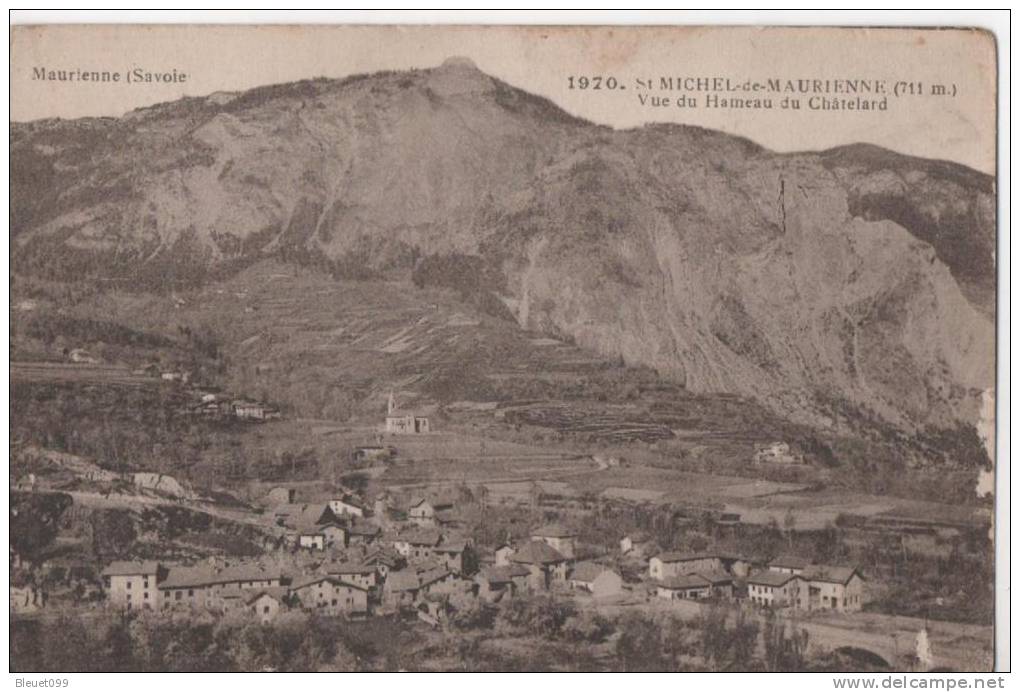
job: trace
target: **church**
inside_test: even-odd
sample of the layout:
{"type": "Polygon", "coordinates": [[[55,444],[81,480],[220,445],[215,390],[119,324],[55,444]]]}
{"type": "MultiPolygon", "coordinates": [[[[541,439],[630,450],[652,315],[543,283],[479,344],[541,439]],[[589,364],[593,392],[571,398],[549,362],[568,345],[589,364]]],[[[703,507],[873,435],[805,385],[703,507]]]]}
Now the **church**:
{"type": "Polygon", "coordinates": [[[430,432],[429,418],[411,411],[398,411],[395,402],[392,391],[389,396],[385,424],[385,432],[396,434],[418,434],[430,432]]]}

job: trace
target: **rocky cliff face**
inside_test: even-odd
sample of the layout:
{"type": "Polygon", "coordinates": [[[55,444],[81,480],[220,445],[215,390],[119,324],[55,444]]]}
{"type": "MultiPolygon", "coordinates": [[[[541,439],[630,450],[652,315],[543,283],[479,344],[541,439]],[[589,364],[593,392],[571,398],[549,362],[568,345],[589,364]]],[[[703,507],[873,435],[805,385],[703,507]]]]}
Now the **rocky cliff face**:
{"type": "Polygon", "coordinates": [[[522,326],[562,334],[604,353],[653,366],[696,391],[724,391],[757,398],[798,419],[830,425],[839,411],[879,419],[905,432],[977,423],[982,394],[994,381],[994,180],[955,164],[909,158],[865,145],[817,153],[778,155],[740,138],[692,127],[660,125],[618,132],[573,118],[550,103],[493,79],[460,59],[435,69],[296,83],[162,104],[115,119],[35,122],[12,127],[11,229],[14,270],[62,276],[97,275],[138,281],[194,279],[274,253],[318,262],[340,273],[379,270],[410,271],[435,257],[474,270],[454,277],[431,271],[425,279],[495,298],[522,326]]]}

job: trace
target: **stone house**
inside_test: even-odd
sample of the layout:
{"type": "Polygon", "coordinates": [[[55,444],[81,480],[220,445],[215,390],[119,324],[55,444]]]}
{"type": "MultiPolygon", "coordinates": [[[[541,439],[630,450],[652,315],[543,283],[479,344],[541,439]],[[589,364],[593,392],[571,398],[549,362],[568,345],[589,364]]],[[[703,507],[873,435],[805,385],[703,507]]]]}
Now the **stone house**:
{"type": "Polygon", "coordinates": [[[597,598],[610,598],[620,595],[624,592],[622,577],[615,571],[605,566],[590,561],[586,561],[577,564],[571,571],[567,581],[572,589],[584,591],[590,593],[597,598]]]}
{"type": "Polygon", "coordinates": [[[304,609],[327,615],[365,615],[368,611],[368,588],[333,575],[310,576],[294,583],[290,591],[296,602],[304,609]]]}
{"type": "Polygon", "coordinates": [[[575,555],[577,531],[568,528],[560,524],[548,524],[532,531],[531,538],[534,541],[540,541],[545,543],[556,550],[567,559],[573,559],[575,555]]]}
{"type": "Polygon", "coordinates": [[[114,561],[102,571],[108,602],[113,606],[130,610],[150,609],[154,610],[160,607],[158,584],[162,569],[159,563],[154,561],[114,561]]]}

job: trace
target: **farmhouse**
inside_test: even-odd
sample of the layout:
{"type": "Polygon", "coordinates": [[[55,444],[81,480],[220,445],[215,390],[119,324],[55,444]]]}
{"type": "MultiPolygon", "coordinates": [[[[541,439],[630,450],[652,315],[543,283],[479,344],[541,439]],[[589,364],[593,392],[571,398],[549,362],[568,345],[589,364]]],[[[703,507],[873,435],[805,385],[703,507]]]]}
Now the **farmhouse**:
{"type": "Polygon", "coordinates": [[[355,585],[369,589],[377,585],[375,566],[368,565],[349,562],[344,563],[330,563],[325,566],[325,570],[328,575],[335,576],[355,585]]]}
{"type": "Polygon", "coordinates": [[[410,521],[422,527],[433,527],[437,525],[436,514],[436,509],[433,504],[423,497],[413,497],[409,503],[407,512],[409,521],[410,521]]]}
{"type": "Polygon", "coordinates": [[[327,503],[330,508],[337,517],[345,515],[357,517],[364,517],[366,513],[366,509],[364,503],[357,497],[349,493],[345,493],[339,497],[333,498],[327,503]]]}
{"type": "Polygon", "coordinates": [[[328,615],[362,615],[368,613],[368,587],[352,583],[333,575],[321,575],[306,578],[295,583],[291,589],[291,593],[302,608],[328,615]]]}
{"type": "Polygon", "coordinates": [[[648,535],[642,532],[636,532],[622,536],[620,540],[620,554],[637,556],[638,557],[646,555],[653,546],[652,541],[648,535]]]}
{"type": "Polygon", "coordinates": [[[537,590],[547,590],[553,581],[566,582],[570,560],[548,544],[542,541],[532,541],[525,544],[510,556],[511,563],[527,567],[530,573],[528,583],[530,588],[537,590]]]}
{"type": "Polygon", "coordinates": [[[810,566],[810,561],[805,559],[794,556],[779,556],[771,561],[768,566],[769,570],[789,574],[802,574],[806,568],[810,566]]]}
{"type": "Polygon", "coordinates": [[[749,600],[759,605],[776,608],[782,608],[789,607],[799,609],[807,608],[807,584],[801,575],[788,572],[775,571],[770,569],[750,576],[747,581],[748,595],[749,600]]]}
{"type": "Polygon", "coordinates": [[[375,543],[381,533],[381,529],[374,524],[364,521],[354,521],[347,529],[349,546],[369,546],[375,543]]]}
{"type": "Polygon", "coordinates": [[[841,612],[857,612],[863,608],[863,594],[864,578],[856,567],[844,567],[821,565],[812,565],[804,570],[801,576],[808,584],[807,607],[812,610],[817,609],[835,610],[841,612]]]}
{"type": "Polygon", "coordinates": [[[577,532],[560,524],[548,524],[532,531],[531,536],[531,540],[543,542],[555,549],[564,557],[568,559],[573,559],[575,552],[575,544],[577,532]]]}
{"type": "Polygon", "coordinates": [[[412,566],[404,570],[389,573],[384,586],[384,602],[391,607],[396,607],[412,605],[429,593],[447,591],[456,579],[453,573],[443,567],[416,567],[412,566]]]}
{"type": "Polygon", "coordinates": [[[245,607],[263,623],[271,622],[280,612],[286,608],[288,591],[285,587],[270,587],[252,591],[243,598],[245,607]]]}
{"type": "Polygon", "coordinates": [[[399,570],[406,566],[406,561],[404,557],[388,546],[378,546],[369,551],[361,561],[363,564],[374,567],[382,579],[386,579],[389,572],[399,570]]]}
{"type": "Polygon", "coordinates": [[[515,551],[513,545],[507,542],[497,546],[494,552],[494,562],[496,566],[506,566],[511,564],[511,559],[510,559],[515,551]]]}
{"type": "Polygon", "coordinates": [[[333,512],[328,505],[317,503],[310,504],[292,504],[282,505],[274,510],[274,516],[277,525],[285,527],[287,540],[298,547],[316,550],[347,547],[347,530],[343,523],[333,512]]]}
{"type": "Polygon", "coordinates": [[[338,548],[345,547],[347,543],[347,535],[345,527],[334,523],[320,524],[307,523],[296,526],[289,535],[298,547],[321,551],[330,548],[338,548]]]}
{"type": "Polygon", "coordinates": [[[245,590],[259,588],[280,587],[283,577],[279,570],[265,568],[256,564],[240,564],[222,568],[206,565],[171,567],[166,578],[157,585],[160,595],[159,602],[162,608],[222,608],[221,594],[234,589],[245,590]]]}
{"type": "Polygon", "coordinates": [[[293,527],[300,523],[327,523],[338,519],[326,503],[286,503],[273,508],[272,515],[276,525],[283,527],[293,527]]]}
{"type": "Polygon", "coordinates": [[[129,610],[146,609],[155,609],[159,606],[157,585],[161,570],[159,563],[152,561],[114,561],[102,573],[106,587],[108,600],[111,605],[129,610]]]}
{"type": "Polygon", "coordinates": [[[694,600],[708,597],[711,590],[711,583],[706,579],[696,574],[684,575],[667,577],[656,585],[656,595],[666,600],[694,600]]]}
{"type": "Polygon", "coordinates": [[[463,571],[463,556],[466,549],[466,542],[463,540],[454,540],[444,538],[439,544],[432,549],[433,555],[437,562],[456,574],[461,574],[463,571]]]}
{"type": "Polygon", "coordinates": [[[699,570],[711,571],[721,569],[721,564],[714,555],[704,554],[666,552],[652,557],[649,561],[649,574],[652,579],[663,581],[669,578],[690,574],[699,570]]]}
{"type": "Polygon", "coordinates": [[[623,594],[623,580],[619,574],[605,566],[590,561],[586,561],[577,564],[570,573],[569,584],[572,589],[584,591],[590,593],[597,598],[609,598],[623,594]]]}
{"type": "Polygon", "coordinates": [[[434,550],[442,540],[442,535],[438,530],[430,529],[414,529],[398,535],[393,541],[393,546],[396,551],[410,562],[420,562],[431,559],[434,554],[434,550]]]}
{"type": "Polygon", "coordinates": [[[661,580],[671,577],[685,575],[693,573],[705,574],[715,572],[723,572],[737,576],[746,576],[749,566],[748,561],[736,555],[718,552],[710,553],[688,553],[666,552],[652,557],[649,561],[649,573],[652,579],[661,580]]]}
{"type": "Polygon", "coordinates": [[[385,421],[385,432],[393,434],[421,434],[430,432],[429,418],[422,413],[411,411],[398,411],[392,392],[388,400],[387,414],[385,421]]]}
{"type": "Polygon", "coordinates": [[[513,594],[527,589],[531,571],[524,565],[507,565],[505,566],[492,566],[482,569],[474,578],[479,587],[478,594],[479,598],[493,602],[500,600],[507,594],[513,594]]]}

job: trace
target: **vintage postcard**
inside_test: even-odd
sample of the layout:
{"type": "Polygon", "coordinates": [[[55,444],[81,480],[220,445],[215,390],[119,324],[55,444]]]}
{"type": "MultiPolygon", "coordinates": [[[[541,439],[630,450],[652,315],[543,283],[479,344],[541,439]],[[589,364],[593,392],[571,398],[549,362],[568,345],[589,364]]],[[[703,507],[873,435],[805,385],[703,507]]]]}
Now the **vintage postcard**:
{"type": "Polygon", "coordinates": [[[14,25],[10,40],[10,671],[101,671],[992,671],[996,641],[994,527],[997,277],[997,41],[980,29],[756,27],[14,25]]]}

